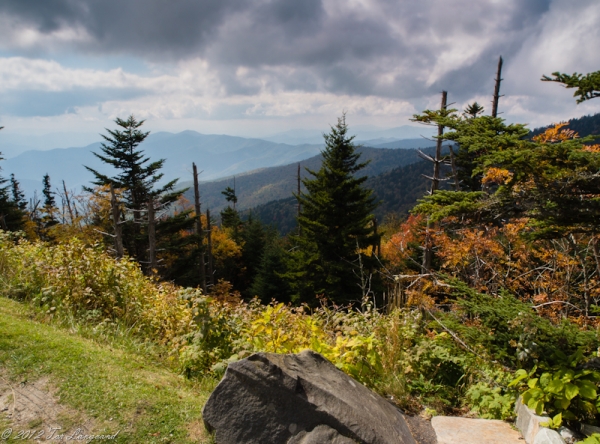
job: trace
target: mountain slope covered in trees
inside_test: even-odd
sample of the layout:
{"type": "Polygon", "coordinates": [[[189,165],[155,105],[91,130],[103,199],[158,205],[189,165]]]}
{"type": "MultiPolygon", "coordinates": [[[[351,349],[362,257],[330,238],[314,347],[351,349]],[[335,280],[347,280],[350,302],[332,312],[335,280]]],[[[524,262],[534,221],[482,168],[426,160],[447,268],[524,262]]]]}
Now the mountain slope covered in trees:
{"type": "MultiPolygon", "coordinates": [[[[384,221],[387,215],[393,214],[402,216],[407,215],[410,209],[416,204],[418,200],[426,194],[432,182],[423,175],[432,176],[432,164],[425,161],[419,161],[387,171],[367,179],[364,186],[373,190],[374,197],[379,204],[374,213],[378,221],[384,221]]],[[[286,198],[273,201],[252,208],[246,211],[266,224],[272,225],[278,229],[281,234],[287,234],[296,229],[297,201],[295,197],[291,196],[286,198]]],[[[444,176],[449,173],[449,168],[443,168],[441,172],[444,176]]],[[[444,181],[442,188],[446,188],[450,185],[444,181]]]]}
{"type": "MultiPolygon", "coordinates": [[[[289,198],[297,191],[297,179],[298,163],[283,166],[267,168],[241,175],[235,177],[235,186],[238,200],[237,209],[245,210],[269,203],[269,202],[289,198]]],[[[388,149],[364,147],[357,150],[361,153],[361,161],[371,161],[359,174],[373,177],[397,167],[419,162],[417,151],[413,149],[388,149]]],[[[200,191],[203,207],[211,209],[214,214],[226,207],[226,201],[221,192],[228,186],[233,187],[233,176],[229,178],[200,184],[200,191]]],[[[300,169],[301,179],[308,176],[306,168],[314,171],[320,168],[322,161],[321,154],[300,162],[300,169]]],[[[191,189],[184,196],[190,201],[194,201],[191,189]]],[[[433,154],[433,147],[422,149],[426,153],[433,154]]],[[[182,182],[182,186],[190,186],[191,182],[182,182]]]]}

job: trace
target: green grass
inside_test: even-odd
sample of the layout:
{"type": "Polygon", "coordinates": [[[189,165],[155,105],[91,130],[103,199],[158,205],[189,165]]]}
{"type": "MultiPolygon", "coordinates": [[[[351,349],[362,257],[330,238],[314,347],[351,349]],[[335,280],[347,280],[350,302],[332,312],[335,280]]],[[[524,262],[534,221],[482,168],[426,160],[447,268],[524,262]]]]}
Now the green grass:
{"type": "MultiPolygon", "coordinates": [[[[16,384],[48,377],[52,386],[57,389],[56,396],[60,399],[60,403],[87,417],[93,418],[97,429],[95,433],[119,433],[117,439],[109,442],[136,443],[177,443],[210,442],[211,438],[202,430],[201,409],[214,385],[213,381],[208,380],[204,383],[192,383],[173,373],[161,362],[152,362],[151,358],[73,334],[54,326],[32,321],[32,314],[27,306],[0,296],[0,374],[16,384]]],[[[0,425],[6,425],[5,418],[0,418],[0,425]]]]}

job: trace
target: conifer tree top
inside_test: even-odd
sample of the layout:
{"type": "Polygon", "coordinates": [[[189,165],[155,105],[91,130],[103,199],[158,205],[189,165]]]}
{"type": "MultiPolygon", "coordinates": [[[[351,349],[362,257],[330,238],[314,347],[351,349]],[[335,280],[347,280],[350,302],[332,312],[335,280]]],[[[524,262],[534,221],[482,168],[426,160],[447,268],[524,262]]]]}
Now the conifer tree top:
{"type": "Polygon", "coordinates": [[[116,188],[120,188],[125,190],[124,194],[128,207],[138,210],[146,204],[150,196],[157,196],[170,193],[162,199],[174,200],[179,192],[172,193],[177,180],[172,181],[155,190],[154,185],[162,179],[163,174],[159,172],[166,159],[162,159],[148,163],[150,160],[139,147],[149,134],[138,129],[143,125],[144,120],[139,121],[131,114],[127,119],[116,118],[115,122],[119,128],[114,130],[106,129],[109,135],[102,135],[105,141],[101,146],[102,154],[92,153],[105,163],[113,166],[120,173],[112,178],[96,170],[86,166],[89,171],[93,173],[96,179],[92,184],[99,185],[107,185],[111,184],[116,188]]]}
{"type": "MultiPolygon", "coordinates": [[[[322,153],[323,159],[321,168],[317,172],[306,169],[312,177],[302,179],[307,191],[298,196],[301,210],[298,220],[301,229],[298,237],[297,264],[299,274],[303,281],[298,290],[300,300],[311,301],[316,294],[323,294],[337,302],[359,301],[362,296],[358,281],[361,271],[357,262],[359,251],[373,244],[375,237],[372,211],[376,206],[371,190],[362,188],[367,176],[357,177],[357,173],[369,163],[359,163],[360,155],[353,143],[353,137],[348,137],[348,128],[343,114],[329,134],[324,135],[326,146],[322,153]]],[[[365,269],[373,268],[365,256],[365,269]]]]}

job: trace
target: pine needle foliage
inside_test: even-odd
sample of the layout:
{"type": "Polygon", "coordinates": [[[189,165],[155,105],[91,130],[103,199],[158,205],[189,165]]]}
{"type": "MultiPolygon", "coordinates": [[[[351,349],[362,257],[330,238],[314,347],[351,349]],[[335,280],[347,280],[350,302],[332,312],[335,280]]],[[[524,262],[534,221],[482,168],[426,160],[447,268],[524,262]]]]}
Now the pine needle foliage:
{"type": "Polygon", "coordinates": [[[133,210],[141,210],[152,196],[158,196],[168,193],[169,197],[174,201],[179,192],[170,197],[178,179],[173,180],[158,188],[154,188],[164,175],[159,172],[166,159],[150,162],[150,157],[145,157],[143,152],[138,146],[149,136],[149,132],[143,132],[139,129],[145,121],[138,121],[132,114],[125,120],[116,117],[115,122],[120,129],[112,130],[106,129],[109,135],[101,135],[106,142],[101,145],[102,154],[92,153],[105,163],[120,171],[115,177],[110,177],[88,166],[84,167],[95,175],[96,180],[92,184],[99,186],[113,184],[114,188],[124,189],[123,196],[127,207],[133,210]]]}
{"type": "Polygon", "coordinates": [[[577,88],[573,95],[574,97],[578,97],[577,102],[578,104],[587,100],[600,97],[600,71],[595,72],[586,74],[585,75],[577,73],[570,75],[558,72],[554,72],[551,77],[544,75],[541,80],[544,81],[550,81],[559,83],[568,89],[573,88],[577,88]]]}
{"type": "Polygon", "coordinates": [[[326,147],[323,152],[323,162],[320,171],[307,170],[312,177],[302,180],[307,192],[298,196],[302,211],[298,219],[301,234],[297,237],[298,247],[296,256],[298,292],[300,299],[309,302],[315,302],[315,295],[322,294],[336,302],[356,301],[361,299],[360,277],[373,269],[374,257],[365,253],[359,262],[359,252],[374,244],[375,236],[373,220],[373,211],[377,205],[370,190],[362,188],[367,176],[358,177],[357,173],[366,166],[368,162],[359,163],[360,155],[352,141],[354,137],[349,137],[345,116],[341,116],[329,134],[324,135],[326,147]]]}
{"type": "MultiPolygon", "coordinates": [[[[122,197],[128,218],[122,213],[123,235],[127,252],[139,262],[148,262],[147,254],[148,248],[147,227],[149,223],[148,204],[152,198],[155,210],[166,207],[175,202],[186,189],[174,190],[178,179],[172,180],[160,186],[156,186],[164,176],[159,172],[166,159],[151,161],[139,147],[150,133],[139,130],[145,121],[139,121],[131,114],[126,120],[119,118],[115,120],[118,128],[114,130],[107,129],[108,135],[101,135],[106,142],[101,145],[102,154],[94,153],[100,160],[116,169],[118,173],[113,178],[88,166],[84,167],[95,175],[95,179],[92,183],[98,186],[112,185],[116,189],[122,190],[122,197]]],[[[187,257],[189,246],[195,241],[192,236],[181,237],[184,230],[190,230],[195,221],[190,217],[191,210],[187,210],[174,217],[163,217],[157,220],[157,234],[169,240],[168,244],[162,243],[161,250],[180,257],[187,257]]],[[[174,270],[168,270],[167,275],[173,279],[174,270]]],[[[93,188],[84,188],[89,192],[93,192],[93,188]]]]}

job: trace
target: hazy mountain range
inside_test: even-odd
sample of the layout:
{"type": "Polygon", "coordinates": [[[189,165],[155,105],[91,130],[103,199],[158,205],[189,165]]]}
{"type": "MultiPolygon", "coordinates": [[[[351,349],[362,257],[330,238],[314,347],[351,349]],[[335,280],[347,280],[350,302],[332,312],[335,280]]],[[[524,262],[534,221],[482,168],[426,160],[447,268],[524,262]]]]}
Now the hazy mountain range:
{"type": "MultiPolygon", "coordinates": [[[[325,144],[289,144],[263,140],[221,135],[206,135],[191,131],[184,131],[176,134],[164,132],[150,134],[140,147],[151,160],[166,159],[162,172],[166,181],[177,177],[183,182],[191,180],[192,162],[196,163],[201,173],[200,180],[204,182],[230,176],[239,175],[258,169],[295,163],[318,155],[325,144]]],[[[94,176],[83,167],[89,166],[107,175],[113,175],[115,171],[96,157],[93,152],[100,153],[100,142],[81,147],[62,148],[47,150],[30,150],[12,157],[5,155],[5,150],[13,145],[0,143],[0,150],[6,159],[0,163],[2,177],[8,177],[13,172],[28,197],[32,197],[35,189],[40,196],[42,185],[42,178],[47,172],[50,176],[53,187],[61,187],[64,179],[68,189],[80,192],[82,185],[89,185],[94,176]]],[[[424,139],[391,140],[388,138],[380,137],[360,142],[368,146],[391,148],[413,148],[433,145],[431,141],[424,139]]],[[[3,135],[0,131],[0,142],[3,135]]]]}
{"type": "MultiPolygon", "coordinates": [[[[285,199],[293,195],[297,190],[297,176],[299,164],[301,179],[309,176],[307,169],[315,171],[320,168],[323,158],[320,154],[297,163],[267,168],[246,173],[235,177],[235,187],[238,200],[237,209],[241,211],[253,208],[275,200],[285,199]]],[[[360,162],[370,162],[359,174],[368,176],[372,178],[396,168],[415,163],[420,160],[415,149],[390,149],[362,147],[358,149],[361,154],[360,162]]],[[[210,208],[212,213],[216,214],[228,205],[221,192],[227,187],[234,187],[234,177],[221,179],[199,184],[200,191],[203,208],[210,208]]],[[[193,202],[192,182],[182,182],[183,186],[191,187],[184,195],[189,201],[193,202]]],[[[423,149],[426,153],[433,154],[434,147],[423,149]]]]}

